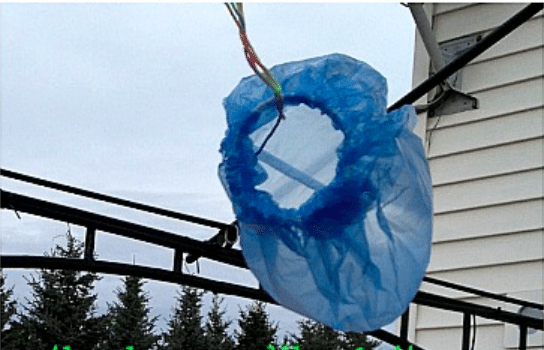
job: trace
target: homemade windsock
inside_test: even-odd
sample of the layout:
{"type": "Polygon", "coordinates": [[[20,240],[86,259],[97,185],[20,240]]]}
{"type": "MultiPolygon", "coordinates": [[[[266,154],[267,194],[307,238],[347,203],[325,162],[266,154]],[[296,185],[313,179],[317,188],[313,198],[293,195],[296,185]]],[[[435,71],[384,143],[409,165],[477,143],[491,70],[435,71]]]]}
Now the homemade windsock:
{"type": "Polygon", "coordinates": [[[418,290],[430,258],[432,227],[432,191],[429,170],[421,140],[412,132],[416,119],[413,106],[405,106],[390,113],[386,111],[386,79],[367,64],[341,54],[332,55],[278,65],[270,70],[281,86],[284,106],[284,117],[276,128],[278,110],[273,91],[257,76],[245,77],[224,101],[229,129],[221,145],[223,160],[219,167],[219,176],[231,200],[240,228],[240,241],[245,261],[266,292],[280,305],[339,330],[360,332],[374,330],[392,322],[404,312],[418,290]],[[266,146],[259,152],[266,139],[266,146]]]}

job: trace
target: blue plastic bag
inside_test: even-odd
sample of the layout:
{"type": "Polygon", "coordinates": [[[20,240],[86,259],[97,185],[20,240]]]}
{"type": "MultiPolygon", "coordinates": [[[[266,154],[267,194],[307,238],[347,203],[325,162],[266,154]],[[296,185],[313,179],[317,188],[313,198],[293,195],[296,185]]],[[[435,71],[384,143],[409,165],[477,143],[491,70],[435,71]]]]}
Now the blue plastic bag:
{"type": "Polygon", "coordinates": [[[429,261],[432,235],[432,192],[430,175],[421,140],[412,132],[416,119],[413,106],[405,106],[391,113],[386,112],[386,80],[367,64],[344,55],[332,55],[279,65],[270,70],[283,88],[286,117],[259,156],[254,155],[277,118],[273,92],[256,76],[246,77],[223,102],[227,113],[228,130],[221,146],[223,161],[219,167],[219,176],[231,200],[240,228],[240,241],[246,262],[266,292],[281,305],[338,330],[359,332],[374,330],[392,322],[404,312],[418,290],[429,261]]]}

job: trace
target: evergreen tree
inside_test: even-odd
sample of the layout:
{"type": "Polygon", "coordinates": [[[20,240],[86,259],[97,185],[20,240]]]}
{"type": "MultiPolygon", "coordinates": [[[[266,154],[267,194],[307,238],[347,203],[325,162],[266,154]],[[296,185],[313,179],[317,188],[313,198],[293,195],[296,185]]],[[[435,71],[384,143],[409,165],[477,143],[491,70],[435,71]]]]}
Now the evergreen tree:
{"type": "Polygon", "coordinates": [[[164,336],[165,350],[207,350],[206,346],[206,342],[204,338],[204,332],[202,327],[201,304],[203,292],[188,286],[182,286],[182,293],[179,293],[175,312],[168,324],[169,326],[168,332],[164,336]]]}
{"type": "Polygon", "coordinates": [[[8,329],[8,326],[11,326],[12,317],[16,314],[16,302],[11,300],[13,292],[13,288],[7,289],[4,288],[5,280],[2,270],[0,270],[0,296],[1,310],[0,320],[1,324],[0,333],[0,340],[1,348],[5,349],[10,346],[11,340],[14,334],[12,329],[8,329]]]}
{"type": "Polygon", "coordinates": [[[224,321],[223,318],[225,311],[220,311],[220,306],[224,299],[214,294],[212,301],[212,306],[209,312],[205,326],[205,336],[207,349],[222,350],[234,350],[235,343],[227,331],[232,321],[224,321]]]}
{"type": "Polygon", "coordinates": [[[158,338],[153,332],[157,318],[150,319],[149,315],[150,309],[147,305],[149,301],[143,290],[144,283],[139,277],[128,276],[123,279],[124,289],[116,291],[119,302],[109,306],[109,327],[108,338],[105,344],[104,348],[110,350],[124,350],[131,345],[134,350],[150,350],[157,344],[158,338]]]}
{"type": "Polygon", "coordinates": [[[299,344],[292,342],[287,335],[284,335],[283,341],[279,344],[278,344],[277,348],[271,349],[273,348],[269,346],[268,349],[273,350],[277,349],[280,350],[300,350],[300,348],[299,344]]]}
{"type": "Polygon", "coordinates": [[[0,330],[3,332],[7,327],[12,317],[16,311],[16,302],[10,300],[13,293],[13,288],[8,289],[6,290],[4,286],[5,282],[5,277],[2,270],[0,270],[0,293],[1,313],[0,318],[1,326],[0,330]]]}
{"type": "Polygon", "coordinates": [[[378,346],[380,343],[370,339],[363,333],[345,332],[340,332],[318,322],[309,319],[298,321],[300,333],[300,336],[291,335],[291,345],[299,345],[300,350],[355,350],[359,349],[370,350],[378,346]]]}
{"type": "MultiPolygon", "coordinates": [[[[39,273],[39,281],[32,276],[32,281],[27,280],[33,291],[33,299],[28,306],[23,306],[27,314],[20,314],[20,320],[14,323],[12,332],[17,333],[18,341],[23,348],[53,349],[54,345],[61,347],[68,345],[74,350],[82,350],[97,349],[103,336],[105,327],[105,317],[96,315],[96,294],[92,294],[94,282],[100,279],[96,274],[64,270],[48,270],[42,269],[39,273]]],[[[67,235],[67,248],[65,249],[57,245],[52,253],[53,257],[59,256],[63,258],[80,258],[83,252],[83,243],[77,241],[68,230],[67,235]]]]}
{"type": "Polygon", "coordinates": [[[236,331],[237,345],[236,349],[241,350],[252,349],[256,349],[260,350],[269,348],[269,345],[276,345],[275,337],[278,329],[278,325],[273,325],[269,320],[269,315],[266,313],[264,303],[256,301],[253,305],[249,305],[246,310],[240,310],[240,319],[238,320],[240,331],[236,331]]]}
{"type": "Polygon", "coordinates": [[[373,340],[369,339],[367,335],[363,333],[348,332],[344,334],[344,339],[343,343],[342,350],[354,350],[362,348],[366,350],[371,350],[380,345],[380,342],[373,340]]]}
{"type": "Polygon", "coordinates": [[[339,332],[327,326],[313,320],[305,319],[307,320],[298,321],[300,336],[293,336],[293,343],[298,344],[301,350],[341,350],[343,345],[340,336],[341,336],[339,332]]]}

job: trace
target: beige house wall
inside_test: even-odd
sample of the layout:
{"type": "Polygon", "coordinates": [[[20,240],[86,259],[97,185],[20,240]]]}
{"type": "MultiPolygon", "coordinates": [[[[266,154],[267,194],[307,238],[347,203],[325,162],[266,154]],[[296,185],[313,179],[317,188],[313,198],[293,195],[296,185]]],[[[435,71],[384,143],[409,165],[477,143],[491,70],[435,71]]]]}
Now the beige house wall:
{"type": "MultiPolygon", "coordinates": [[[[544,180],[543,131],[543,15],[542,11],[476,59],[463,69],[461,90],[479,99],[480,109],[428,119],[426,114],[418,115],[420,123],[416,132],[425,138],[433,182],[435,217],[432,255],[427,275],[437,278],[501,294],[543,303],[544,250],[543,245],[543,184],[544,180]]],[[[526,4],[515,3],[455,4],[438,3],[424,5],[439,44],[475,33],[487,34],[523,8],[526,4]]],[[[411,305],[409,339],[426,349],[437,350],[461,349],[462,314],[411,305]]],[[[476,350],[516,349],[518,344],[518,329],[502,323],[477,317],[476,350]]],[[[423,283],[422,290],[511,311],[518,312],[519,307],[466,294],[423,283]]],[[[420,37],[416,34],[413,80],[414,87],[428,78],[430,61],[420,37]]],[[[528,349],[544,349],[543,331],[528,336],[528,349]]],[[[427,103],[426,96],[415,104],[427,103]]]]}

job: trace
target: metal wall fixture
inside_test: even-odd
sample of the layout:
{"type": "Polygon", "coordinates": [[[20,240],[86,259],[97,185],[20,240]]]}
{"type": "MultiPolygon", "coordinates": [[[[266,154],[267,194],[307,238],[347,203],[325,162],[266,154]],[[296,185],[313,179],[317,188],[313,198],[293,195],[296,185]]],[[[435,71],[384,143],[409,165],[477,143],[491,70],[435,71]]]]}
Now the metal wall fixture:
{"type": "Polygon", "coordinates": [[[449,77],[498,42],[503,38],[512,32],[544,8],[544,3],[531,3],[490,33],[481,39],[479,43],[460,56],[455,59],[419,85],[388,108],[388,112],[395,110],[407,104],[413,104],[420,98],[436,87],[441,84],[449,77]]]}
{"type": "MultiPolygon", "coordinates": [[[[464,111],[478,108],[478,103],[477,99],[467,94],[460,91],[460,84],[461,68],[444,80],[435,89],[434,95],[429,103],[423,106],[416,106],[416,111],[419,113],[429,111],[429,117],[459,113],[464,111]]],[[[422,4],[418,3],[407,4],[411,12],[425,47],[430,57],[432,65],[430,70],[437,71],[442,69],[455,58],[467,51],[468,47],[465,47],[465,41],[456,46],[450,45],[445,48],[438,45],[427,17],[422,4]],[[461,46],[464,50],[458,50],[461,46]]]]}

